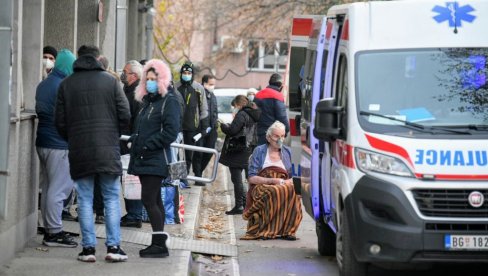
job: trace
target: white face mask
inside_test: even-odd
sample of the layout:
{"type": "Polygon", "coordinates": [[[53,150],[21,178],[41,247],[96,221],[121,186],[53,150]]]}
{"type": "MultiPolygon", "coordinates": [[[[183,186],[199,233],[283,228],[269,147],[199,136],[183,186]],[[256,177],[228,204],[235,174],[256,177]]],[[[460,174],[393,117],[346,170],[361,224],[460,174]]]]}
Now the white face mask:
{"type": "Polygon", "coordinates": [[[52,69],[54,66],[54,62],[52,60],[45,58],[44,58],[42,62],[43,62],[43,64],[44,68],[48,69],[52,69]]]}
{"type": "Polygon", "coordinates": [[[215,88],[215,86],[209,86],[205,87],[209,92],[213,92],[215,88]]]}
{"type": "Polygon", "coordinates": [[[255,96],[253,95],[249,95],[251,96],[248,96],[249,101],[253,102],[251,101],[253,101],[255,96]]]}

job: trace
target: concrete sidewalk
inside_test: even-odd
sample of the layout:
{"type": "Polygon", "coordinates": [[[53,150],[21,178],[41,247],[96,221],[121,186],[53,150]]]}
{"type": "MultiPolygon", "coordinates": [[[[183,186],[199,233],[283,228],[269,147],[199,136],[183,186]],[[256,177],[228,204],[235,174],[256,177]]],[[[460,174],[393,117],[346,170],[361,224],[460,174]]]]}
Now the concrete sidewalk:
{"type": "MultiPolygon", "coordinates": [[[[147,223],[143,223],[142,229],[121,227],[122,247],[129,257],[128,261],[123,263],[108,263],[104,261],[106,250],[105,243],[105,225],[96,225],[96,231],[98,242],[96,249],[97,263],[84,263],[76,260],[78,254],[81,250],[81,246],[74,248],[59,248],[42,246],[42,235],[38,235],[30,241],[24,251],[18,253],[15,259],[0,268],[0,275],[82,275],[86,276],[103,275],[178,275],[186,276],[190,274],[191,249],[195,242],[193,238],[198,218],[201,193],[202,187],[192,186],[192,188],[183,190],[185,208],[184,223],[177,225],[165,225],[165,231],[171,235],[170,247],[170,257],[158,259],[144,259],[139,257],[138,252],[151,242],[151,226],[147,223]]],[[[79,233],[79,223],[63,221],[65,230],[70,232],[79,233]]],[[[81,237],[75,237],[76,241],[80,241],[81,237]]]]}

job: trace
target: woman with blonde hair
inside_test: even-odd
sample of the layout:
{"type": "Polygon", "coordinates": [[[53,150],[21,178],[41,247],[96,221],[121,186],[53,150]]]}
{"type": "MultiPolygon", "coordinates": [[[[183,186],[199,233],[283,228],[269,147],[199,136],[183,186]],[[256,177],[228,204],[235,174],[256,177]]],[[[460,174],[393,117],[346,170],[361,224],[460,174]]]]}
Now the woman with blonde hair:
{"type": "Polygon", "coordinates": [[[153,232],[151,245],[139,252],[141,257],[159,258],[169,256],[169,252],[166,243],[169,236],[164,230],[164,221],[165,213],[161,198],[161,183],[168,175],[167,160],[171,160],[170,144],[175,141],[180,127],[180,113],[178,101],[170,90],[171,73],[168,66],[162,60],[152,59],[145,64],[142,77],[139,85],[136,89],[135,99],[143,103],[135,122],[134,133],[129,140],[131,144],[131,157],[127,173],[139,176],[142,188],[141,199],[148,214],[153,232]]]}

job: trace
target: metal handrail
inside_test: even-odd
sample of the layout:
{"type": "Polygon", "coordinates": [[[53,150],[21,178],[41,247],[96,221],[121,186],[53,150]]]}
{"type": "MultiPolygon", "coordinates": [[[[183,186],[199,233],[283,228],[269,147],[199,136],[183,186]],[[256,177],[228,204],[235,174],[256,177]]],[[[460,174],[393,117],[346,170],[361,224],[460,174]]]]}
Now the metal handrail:
{"type": "MultiPolygon", "coordinates": [[[[206,153],[210,153],[214,155],[215,156],[214,161],[212,173],[211,177],[209,178],[200,177],[189,175],[184,179],[189,180],[190,180],[198,182],[211,183],[215,181],[217,173],[220,154],[219,153],[216,149],[196,146],[177,143],[172,143],[170,146],[174,148],[178,148],[188,150],[206,153]]],[[[131,137],[127,135],[121,135],[120,140],[123,141],[127,141],[131,137]]]]}

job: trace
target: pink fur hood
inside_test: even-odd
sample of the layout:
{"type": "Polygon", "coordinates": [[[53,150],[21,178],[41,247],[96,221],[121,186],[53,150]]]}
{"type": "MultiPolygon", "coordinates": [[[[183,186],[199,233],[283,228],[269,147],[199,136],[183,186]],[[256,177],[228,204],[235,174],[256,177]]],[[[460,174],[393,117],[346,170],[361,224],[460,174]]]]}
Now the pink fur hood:
{"type": "Polygon", "coordinates": [[[141,102],[143,97],[147,95],[146,86],[146,78],[147,72],[150,68],[154,68],[157,73],[158,80],[158,93],[164,97],[166,95],[168,87],[172,78],[171,72],[169,67],[166,63],[161,60],[157,59],[151,59],[145,64],[140,82],[136,89],[135,98],[137,101],[141,102]]]}

